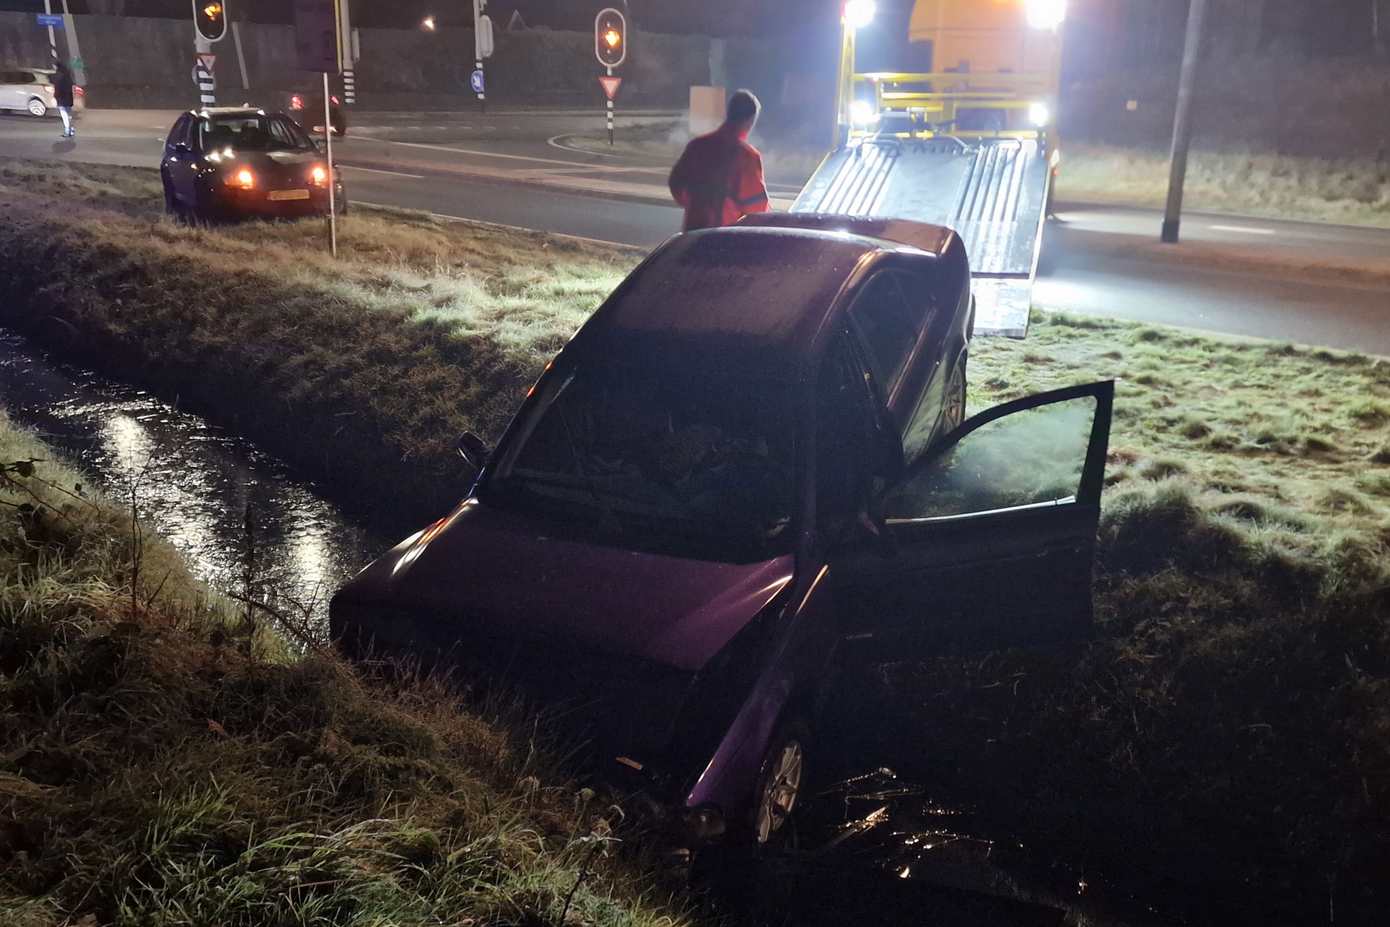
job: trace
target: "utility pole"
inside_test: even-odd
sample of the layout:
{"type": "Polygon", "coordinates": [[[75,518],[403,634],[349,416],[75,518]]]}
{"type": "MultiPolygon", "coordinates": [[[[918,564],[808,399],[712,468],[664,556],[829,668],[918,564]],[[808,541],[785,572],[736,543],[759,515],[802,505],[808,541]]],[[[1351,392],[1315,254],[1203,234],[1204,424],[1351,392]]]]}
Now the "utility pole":
{"type": "Polygon", "coordinates": [[[486,113],[485,73],[483,61],[484,57],[483,52],[481,19],[486,0],[473,0],[475,51],[475,73],[478,77],[475,86],[477,98],[482,112],[486,113]]]}
{"type": "MultiPolygon", "coordinates": [[[[49,19],[47,29],[50,52],[50,64],[54,64],[60,60],[56,45],[56,39],[55,30],[49,19]]],[[[52,17],[52,9],[51,0],[44,0],[45,16],[52,17]]]]}
{"type": "MultiPolygon", "coordinates": [[[[73,72],[74,82],[80,85],[87,83],[88,78],[85,68],[85,63],[81,55],[75,21],[68,7],[68,0],[62,0],[62,4],[66,38],[68,44],[69,64],[73,72]]],[[[50,35],[52,31],[50,27],[50,35]]]]}
{"type": "Polygon", "coordinates": [[[1166,211],[1160,239],[1166,243],[1177,243],[1179,238],[1184,189],[1192,131],[1191,110],[1204,29],[1207,0],[1190,0],[1183,60],[1181,69],[1170,166],[1170,177],[1166,211]]]}

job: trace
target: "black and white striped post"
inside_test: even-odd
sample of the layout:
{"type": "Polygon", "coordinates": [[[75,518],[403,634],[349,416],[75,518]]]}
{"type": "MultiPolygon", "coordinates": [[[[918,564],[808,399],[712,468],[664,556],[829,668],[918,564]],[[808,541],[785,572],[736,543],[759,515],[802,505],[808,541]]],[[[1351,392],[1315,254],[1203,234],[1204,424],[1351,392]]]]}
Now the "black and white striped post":
{"type": "MultiPolygon", "coordinates": [[[[611,148],[615,143],[615,102],[612,94],[608,93],[606,114],[607,118],[607,130],[611,148]]],[[[611,66],[607,68],[607,73],[610,78],[613,76],[613,69],[611,66]]]]}
{"type": "Polygon", "coordinates": [[[212,107],[216,105],[216,92],[215,77],[212,69],[206,65],[205,61],[212,60],[210,43],[200,40],[195,45],[194,79],[199,91],[201,108],[212,107]]]}
{"type": "Polygon", "coordinates": [[[342,74],[344,93],[344,104],[350,106],[356,104],[355,85],[355,74],[353,69],[349,67],[343,70],[342,74]]]}
{"type": "Polygon", "coordinates": [[[339,31],[339,45],[342,62],[341,74],[343,85],[343,103],[347,106],[355,105],[356,101],[355,70],[356,50],[353,38],[353,29],[351,19],[350,0],[338,0],[337,4],[339,31]]]}

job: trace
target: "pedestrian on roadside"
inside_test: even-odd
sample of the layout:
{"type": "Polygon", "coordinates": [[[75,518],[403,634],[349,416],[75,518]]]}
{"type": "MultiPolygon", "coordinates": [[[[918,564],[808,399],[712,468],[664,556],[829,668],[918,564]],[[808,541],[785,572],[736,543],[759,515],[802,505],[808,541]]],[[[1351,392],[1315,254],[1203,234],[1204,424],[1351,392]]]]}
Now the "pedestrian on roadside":
{"type": "Polygon", "coordinates": [[[52,79],[54,99],[64,126],[62,138],[75,138],[75,133],[71,111],[74,104],[74,83],[72,74],[65,62],[59,60],[56,64],[52,79]]]}
{"type": "Polygon", "coordinates": [[[761,105],[756,96],[748,90],[737,90],[728,101],[726,121],[716,130],[691,140],[670,174],[669,185],[673,197],[685,210],[683,227],[685,231],[731,225],[747,214],[767,212],[770,208],[761,155],[747,140],[759,117],[761,105]]]}

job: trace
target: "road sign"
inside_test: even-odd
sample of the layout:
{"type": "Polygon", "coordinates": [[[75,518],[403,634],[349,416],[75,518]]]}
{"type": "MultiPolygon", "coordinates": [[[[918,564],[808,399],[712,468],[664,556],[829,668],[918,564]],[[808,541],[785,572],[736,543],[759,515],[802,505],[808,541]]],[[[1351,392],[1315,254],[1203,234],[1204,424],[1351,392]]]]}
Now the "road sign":
{"type": "Polygon", "coordinates": [[[58,14],[36,14],[37,24],[41,27],[47,27],[59,29],[64,28],[64,23],[62,15],[58,14]]]}
{"type": "Polygon", "coordinates": [[[341,67],[337,3],[333,0],[294,0],[295,46],[299,67],[304,70],[328,73],[337,73],[341,67]]]}
{"type": "Polygon", "coordinates": [[[211,74],[215,73],[215,69],[216,55],[209,53],[198,53],[196,57],[199,64],[207,73],[211,74]]]}
{"type": "Polygon", "coordinates": [[[623,79],[618,76],[600,76],[598,79],[609,101],[615,101],[618,91],[623,79]]]}
{"type": "Polygon", "coordinates": [[[472,71],[470,78],[470,87],[475,94],[481,94],[485,93],[485,75],[482,69],[472,71]]]}
{"type": "Polygon", "coordinates": [[[477,19],[477,53],[480,58],[484,59],[492,57],[495,49],[495,40],[492,20],[488,15],[484,14],[477,19]]]}

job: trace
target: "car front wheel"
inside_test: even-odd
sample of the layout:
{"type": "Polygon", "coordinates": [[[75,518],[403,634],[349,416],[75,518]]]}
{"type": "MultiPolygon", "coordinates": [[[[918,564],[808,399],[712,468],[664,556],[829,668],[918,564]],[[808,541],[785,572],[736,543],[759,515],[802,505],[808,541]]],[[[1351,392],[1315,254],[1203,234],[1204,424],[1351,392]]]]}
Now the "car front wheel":
{"type": "Polygon", "coordinates": [[[773,848],[795,844],[794,826],[791,821],[806,782],[806,765],[808,737],[806,725],[798,721],[786,725],[772,741],[764,757],[752,820],[753,838],[759,847],[773,848]]]}
{"type": "Polygon", "coordinates": [[[953,370],[945,392],[942,415],[941,435],[949,434],[965,422],[967,391],[967,357],[962,355],[953,370]]]}
{"type": "Polygon", "coordinates": [[[30,114],[36,117],[42,117],[47,114],[48,108],[44,101],[38,98],[31,98],[28,103],[27,109],[30,114]]]}

